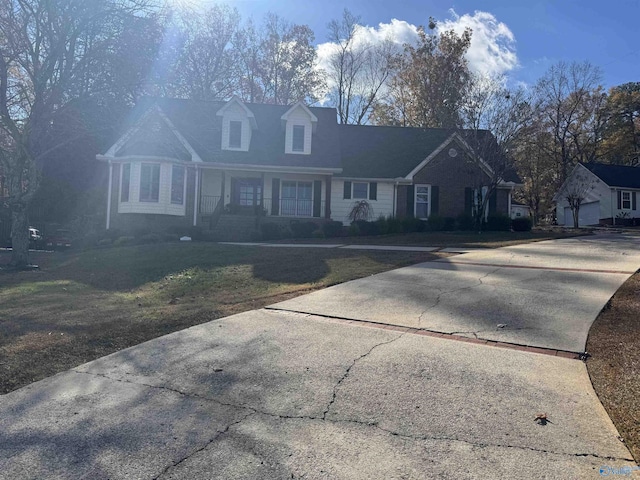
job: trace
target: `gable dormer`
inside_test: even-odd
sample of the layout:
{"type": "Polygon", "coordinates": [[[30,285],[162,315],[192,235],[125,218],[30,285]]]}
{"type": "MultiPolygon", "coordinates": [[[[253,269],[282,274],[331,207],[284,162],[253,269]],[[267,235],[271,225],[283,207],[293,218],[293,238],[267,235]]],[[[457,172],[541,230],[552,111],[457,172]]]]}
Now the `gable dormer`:
{"type": "Polygon", "coordinates": [[[257,128],[255,117],[253,113],[237,96],[233,96],[215,115],[222,117],[222,127],[221,150],[248,151],[250,144],[252,131],[257,128]]]}
{"type": "Polygon", "coordinates": [[[317,117],[302,102],[298,102],[289,109],[281,118],[284,126],[285,134],[285,154],[302,154],[307,155],[311,154],[312,133],[316,130],[317,124],[317,117]]]}

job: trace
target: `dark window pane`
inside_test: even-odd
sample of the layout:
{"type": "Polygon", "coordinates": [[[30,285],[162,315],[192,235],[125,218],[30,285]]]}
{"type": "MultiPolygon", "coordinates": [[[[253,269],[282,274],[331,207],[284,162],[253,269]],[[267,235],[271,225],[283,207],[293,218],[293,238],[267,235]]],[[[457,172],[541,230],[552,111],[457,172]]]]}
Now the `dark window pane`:
{"type": "Polygon", "coordinates": [[[156,165],[142,164],[141,167],[140,190],[140,201],[147,202],[158,202],[159,198],[159,189],[160,165],[156,165]]]}
{"type": "Polygon", "coordinates": [[[121,202],[128,202],[129,200],[130,182],[130,178],[131,164],[122,164],[122,171],[121,194],[121,202]]]}
{"type": "Polygon", "coordinates": [[[368,197],[368,183],[354,182],[353,185],[353,198],[356,199],[367,199],[368,197]]]}
{"type": "Polygon", "coordinates": [[[304,152],[304,145],[305,127],[302,125],[293,125],[293,135],[292,150],[296,152],[304,152]]]}
{"type": "Polygon", "coordinates": [[[172,169],[171,199],[171,203],[176,204],[182,205],[184,201],[184,185],[185,171],[184,167],[178,166],[173,166],[172,169]]]}
{"type": "Polygon", "coordinates": [[[238,121],[230,121],[229,132],[229,148],[241,148],[242,126],[242,122],[238,121]]]}

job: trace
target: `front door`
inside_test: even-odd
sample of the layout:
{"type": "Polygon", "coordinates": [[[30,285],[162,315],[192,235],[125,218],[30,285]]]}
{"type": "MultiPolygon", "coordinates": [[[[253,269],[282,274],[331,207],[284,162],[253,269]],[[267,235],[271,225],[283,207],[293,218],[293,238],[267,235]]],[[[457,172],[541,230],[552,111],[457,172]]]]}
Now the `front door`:
{"type": "Polygon", "coordinates": [[[260,206],[262,203],[262,180],[258,178],[232,178],[232,203],[241,208],[246,208],[260,206]]]}

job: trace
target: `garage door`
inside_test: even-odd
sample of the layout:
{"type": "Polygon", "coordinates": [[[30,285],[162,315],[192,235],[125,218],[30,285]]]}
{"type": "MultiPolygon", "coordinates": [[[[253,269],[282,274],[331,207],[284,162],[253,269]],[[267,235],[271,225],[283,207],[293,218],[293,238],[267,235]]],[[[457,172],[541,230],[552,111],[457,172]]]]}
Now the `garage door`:
{"type": "MultiPolygon", "coordinates": [[[[579,215],[579,226],[596,225],[599,223],[599,213],[600,209],[599,202],[592,202],[580,206],[579,215]]],[[[565,207],[564,213],[565,215],[565,225],[573,227],[573,214],[570,207],[565,207]]]]}

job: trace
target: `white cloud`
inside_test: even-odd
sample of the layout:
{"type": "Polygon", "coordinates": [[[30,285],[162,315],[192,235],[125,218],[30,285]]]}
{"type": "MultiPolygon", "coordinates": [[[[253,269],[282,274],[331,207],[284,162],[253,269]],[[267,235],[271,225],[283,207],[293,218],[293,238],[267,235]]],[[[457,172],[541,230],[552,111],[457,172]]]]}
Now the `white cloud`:
{"type": "Polygon", "coordinates": [[[515,36],[506,24],[499,22],[493,14],[481,11],[475,11],[473,15],[467,14],[460,16],[452,9],[450,9],[451,19],[438,22],[438,30],[453,30],[460,35],[467,27],[472,29],[471,44],[466,56],[469,62],[470,68],[475,72],[492,75],[499,75],[507,73],[518,66],[518,60],[515,45],[515,36]]]}
{"type": "MultiPolygon", "coordinates": [[[[499,75],[507,73],[518,66],[518,61],[515,45],[515,37],[506,24],[499,22],[493,14],[481,11],[475,11],[472,15],[466,14],[460,16],[451,8],[451,19],[438,22],[438,30],[453,30],[460,35],[467,26],[472,29],[471,45],[467,53],[467,57],[471,69],[475,72],[493,75],[499,75]]],[[[402,20],[393,19],[388,23],[381,23],[376,27],[364,26],[359,29],[355,43],[378,44],[388,39],[394,42],[400,51],[405,43],[414,43],[417,38],[417,26],[402,20]]],[[[318,45],[318,67],[327,70],[329,58],[335,48],[335,44],[329,42],[318,45]]]]}

